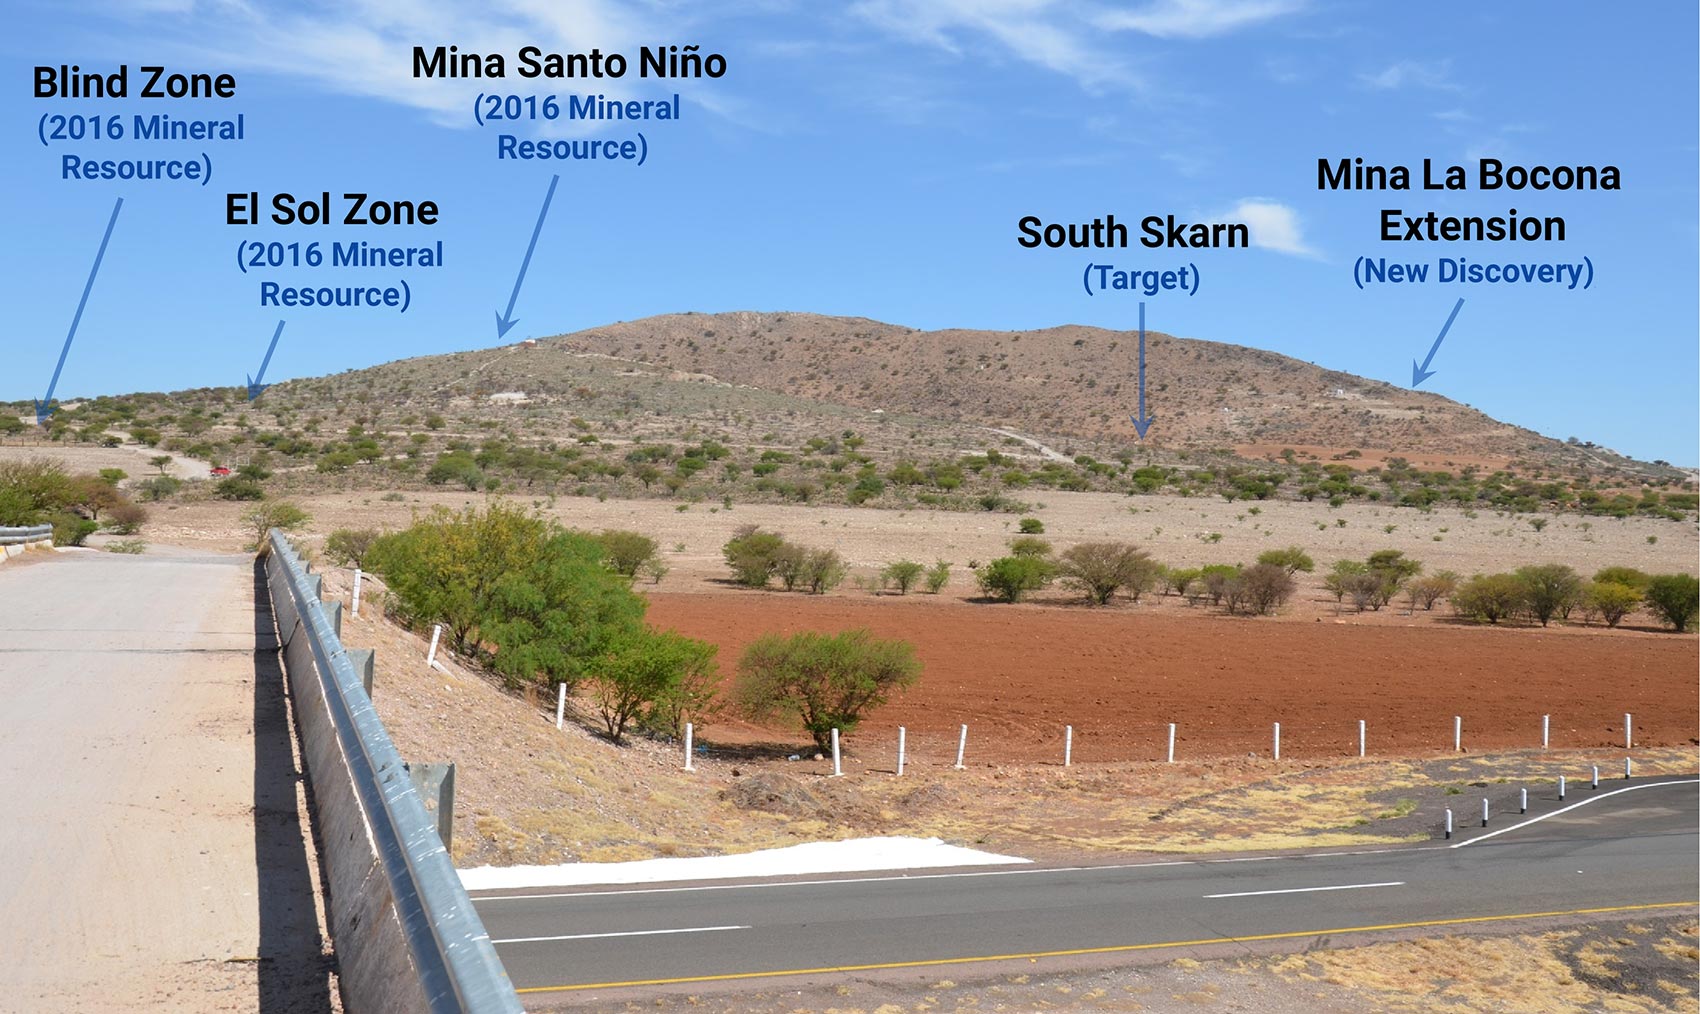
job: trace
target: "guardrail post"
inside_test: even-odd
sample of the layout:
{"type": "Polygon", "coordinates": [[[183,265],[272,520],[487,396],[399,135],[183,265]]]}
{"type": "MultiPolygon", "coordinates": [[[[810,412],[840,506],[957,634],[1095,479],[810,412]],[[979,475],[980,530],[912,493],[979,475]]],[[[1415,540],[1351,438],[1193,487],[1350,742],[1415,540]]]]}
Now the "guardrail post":
{"type": "Polygon", "coordinates": [[[356,672],[360,675],[362,684],[368,698],[372,700],[373,692],[375,665],[375,651],[371,649],[347,649],[347,655],[356,672]]]}
{"type": "Polygon", "coordinates": [[[408,763],[404,765],[415,788],[419,792],[428,815],[432,815],[436,818],[437,832],[446,850],[451,847],[453,812],[455,766],[453,762],[443,763],[408,763]]]}
{"type": "Polygon", "coordinates": [[[340,600],[324,604],[325,611],[333,633],[340,638],[342,630],[342,604],[340,600]]]}

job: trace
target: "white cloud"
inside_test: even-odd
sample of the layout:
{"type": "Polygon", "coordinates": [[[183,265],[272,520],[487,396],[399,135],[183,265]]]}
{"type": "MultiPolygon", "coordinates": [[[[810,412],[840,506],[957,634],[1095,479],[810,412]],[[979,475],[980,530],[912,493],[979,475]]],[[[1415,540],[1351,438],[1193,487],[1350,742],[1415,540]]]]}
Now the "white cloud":
{"type": "Polygon", "coordinates": [[[1252,246],[1299,257],[1318,258],[1320,253],[1307,245],[1304,240],[1298,214],[1293,208],[1279,202],[1262,198],[1248,198],[1240,201],[1232,209],[1211,217],[1212,222],[1241,222],[1247,225],[1252,246]]]}
{"type": "Polygon", "coordinates": [[[1099,26],[1111,30],[1132,30],[1160,38],[1201,38],[1228,33],[1293,13],[1302,7],[1300,0],[1157,0],[1139,9],[1104,13],[1095,20],[1099,26]]]}
{"type": "Polygon", "coordinates": [[[1392,64],[1377,73],[1359,75],[1360,81],[1372,89],[1385,90],[1395,90],[1410,86],[1449,91],[1461,91],[1461,87],[1450,80],[1450,61],[1427,63],[1411,60],[1404,60],[1392,64]]]}

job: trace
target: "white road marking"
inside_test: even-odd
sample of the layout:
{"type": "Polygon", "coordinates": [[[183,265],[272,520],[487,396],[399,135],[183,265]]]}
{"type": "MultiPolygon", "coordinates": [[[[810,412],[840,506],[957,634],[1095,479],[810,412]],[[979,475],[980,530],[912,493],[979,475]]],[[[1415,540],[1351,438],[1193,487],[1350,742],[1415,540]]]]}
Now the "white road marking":
{"type": "Polygon", "coordinates": [[[740,926],[718,926],[597,933],[498,939],[490,941],[496,945],[535,942],[547,942],[607,938],[693,933],[751,929],[748,925],[740,926]]]}
{"type": "Polygon", "coordinates": [[[698,884],[684,886],[519,894],[473,894],[474,903],[562,898],[761,889],[967,878],[977,878],[1155,868],[1302,859],[1323,859],[1335,857],[1407,853],[1441,850],[1452,846],[1428,845],[1391,848],[1227,858],[1180,860],[1060,867],[1040,867],[1026,866],[1016,869],[979,870],[962,872],[803,880],[778,880],[752,883],[698,884]]]}
{"type": "Polygon", "coordinates": [[[1492,838],[1505,833],[1523,828],[1549,818],[1565,813],[1601,799],[1636,790],[1663,786],[1687,784],[1700,784],[1700,779],[1680,779],[1676,780],[1640,784],[1597,794],[1592,794],[1580,801],[1552,812],[1447,846],[1454,849],[1492,838]]]}
{"type": "Polygon", "coordinates": [[[1389,887],[1404,886],[1405,882],[1386,882],[1299,888],[1265,890],[1216,894],[1201,896],[1207,899],[1237,898],[1267,895],[1276,895],[1389,887]]]}

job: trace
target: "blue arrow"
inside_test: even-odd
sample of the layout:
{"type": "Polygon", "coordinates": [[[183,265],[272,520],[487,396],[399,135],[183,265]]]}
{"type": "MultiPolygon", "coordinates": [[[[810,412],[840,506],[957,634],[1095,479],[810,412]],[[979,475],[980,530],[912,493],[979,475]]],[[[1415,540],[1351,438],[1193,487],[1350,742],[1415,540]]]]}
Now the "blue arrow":
{"type": "Polygon", "coordinates": [[[1147,416],[1145,400],[1146,386],[1146,342],[1145,319],[1145,302],[1139,302],[1139,349],[1138,372],[1138,414],[1132,420],[1140,439],[1144,439],[1155,417],[1147,416]]]}
{"type": "Polygon", "coordinates": [[[1440,331],[1427,356],[1420,366],[1413,360],[1412,388],[1416,387],[1437,371],[1429,371],[1428,367],[1432,361],[1464,303],[1464,298],[1459,298],[1440,331]]]}
{"type": "Polygon", "coordinates": [[[55,390],[97,274],[105,253],[123,202],[123,198],[117,198],[83,291],[45,397],[35,402],[37,426],[44,426],[55,409],[52,404],[55,390]]]}
{"type": "Polygon", "coordinates": [[[504,312],[497,314],[496,325],[499,340],[518,322],[512,318],[513,310],[557,185],[560,177],[554,174],[551,179],[547,192],[511,294],[504,312]]]}
{"type": "Polygon", "coordinates": [[[280,338],[285,322],[280,319],[259,369],[257,377],[249,376],[247,384],[247,393],[249,402],[255,400],[269,385],[262,383],[265,373],[280,338]]]}

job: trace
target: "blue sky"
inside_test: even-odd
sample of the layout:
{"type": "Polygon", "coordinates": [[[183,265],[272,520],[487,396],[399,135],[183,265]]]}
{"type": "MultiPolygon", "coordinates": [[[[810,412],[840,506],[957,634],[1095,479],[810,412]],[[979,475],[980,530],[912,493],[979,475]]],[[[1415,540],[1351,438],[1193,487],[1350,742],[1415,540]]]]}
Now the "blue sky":
{"type": "MultiPolygon", "coordinates": [[[[43,395],[115,196],[126,201],[59,385],[59,396],[239,383],[256,368],[279,317],[289,321],[267,379],[324,374],[404,357],[495,345],[494,312],[505,304],[552,171],[563,177],[519,299],[514,339],[675,311],[790,310],[856,315],[920,327],[1135,326],[1133,297],[1083,294],[1079,275],[1088,260],[1151,268],[1196,261],[1206,282],[1198,296],[1151,299],[1147,319],[1153,329],[1258,347],[1404,385],[1458,296],[1468,300],[1423,385],[1508,421],[1680,464],[1700,463],[1696,8],[1693,2],[1403,5],[1335,0],[1144,0],[1126,4],[999,0],[864,0],[858,4],[367,0],[330,4],[246,0],[68,3],[12,2],[0,106],[14,144],[0,171],[4,294],[11,318],[0,399],[43,395]],[[495,131],[472,123],[473,95],[492,86],[518,94],[684,95],[681,121],[644,127],[652,152],[645,166],[497,161],[495,131]],[[410,312],[262,308],[256,277],[235,270],[240,239],[446,244],[440,271],[279,272],[285,284],[407,280],[416,291],[410,312]],[[694,44],[727,57],[722,80],[673,84],[639,81],[414,81],[409,48],[451,43],[475,52],[637,50],[640,45],[694,44]],[[1623,189],[1609,192],[1319,193],[1316,159],[1357,156],[1378,163],[1617,165],[1623,189]],[[1026,250],[1015,244],[1020,216],[1075,222],[1104,214],[1249,221],[1254,249],[1190,252],[1026,250]],[[235,228],[222,223],[225,192],[354,191],[438,202],[443,223],[427,230],[235,228]],[[120,63],[235,74],[236,99],[198,102],[34,100],[31,67],[62,62],[110,71],[120,63]],[[1350,277],[1356,257],[1593,262],[1592,290],[1441,285],[1360,291],[1350,277]],[[39,144],[42,113],[245,115],[248,138],[239,144],[39,144]],[[1378,243],[1379,208],[1457,215],[1562,215],[1565,243],[1378,243]],[[60,180],[59,157],[161,158],[204,150],[214,159],[212,184],[60,180]]],[[[629,136],[630,130],[554,126],[550,137],[629,136]]]]}

